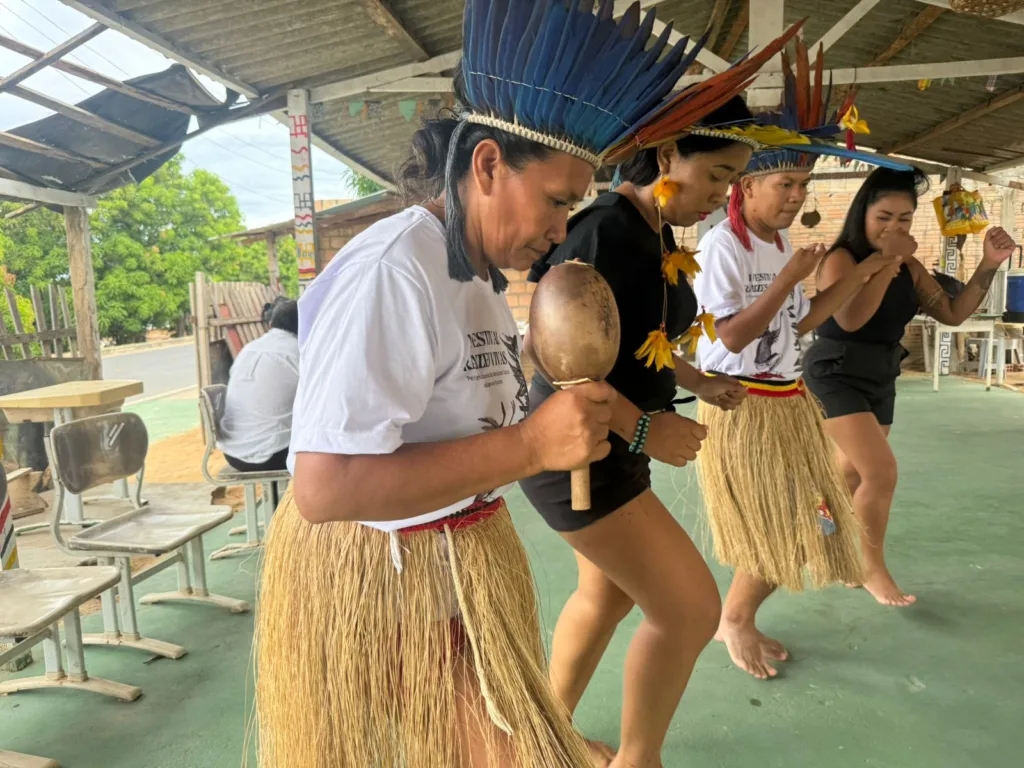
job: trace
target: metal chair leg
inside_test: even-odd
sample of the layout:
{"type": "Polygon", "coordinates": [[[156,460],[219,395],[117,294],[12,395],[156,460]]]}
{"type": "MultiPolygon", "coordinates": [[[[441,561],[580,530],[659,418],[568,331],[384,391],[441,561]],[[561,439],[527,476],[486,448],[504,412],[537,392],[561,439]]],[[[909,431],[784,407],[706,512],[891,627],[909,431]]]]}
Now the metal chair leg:
{"type": "Polygon", "coordinates": [[[245,497],[245,511],[247,542],[235,544],[228,544],[211,553],[210,560],[218,560],[238,554],[247,553],[259,548],[262,543],[260,539],[257,504],[255,483],[246,483],[244,487],[245,497]]]}
{"type": "Polygon", "coordinates": [[[209,593],[206,582],[205,562],[201,538],[200,536],[186,543],[180,551],[184,562],[190,573],[190,585],[187,590],[180,589],[176,592],[150,594],[141,599],[142,604],[151,604],[172,601],[186,601],[204,603],[225,608],[234,613],[241,613],[250,610],[249,604],[244,601],[209,593]]]}
{"type": "Polygon", "coordinates": [[[90,678],[85,671],[84,653],[79,611],[76,609],[65,615],[63,620],[67,642],[68,664],[65,672],[61,655],[59,624],[54,623],[49,630],[49,636],[42,641],[45,675],[37,677],[16,678],[0,684],[0,696],[22,691],[61,687],[84,690],[127,701],[135,701],[141,694],[140,688],[100,678],[90,678]]]}
{"type": "MultiPolygon", "coordinates": [[[[121,571],[121,580],[117,589],[120,612],[120,630],[112,635],[109,629],[103,634],[85,634],[82,641],[87,645],[103,645],[124,646],[146,651],[156,655],[176,660],[186,655],[187,649],[182,646],[141,636],[138,630],[134,599],[130,558],[118,558],[118,566],[121,571]]],[[[105,606],[104,615],[106,620],[107,611],[105,606]]]]}

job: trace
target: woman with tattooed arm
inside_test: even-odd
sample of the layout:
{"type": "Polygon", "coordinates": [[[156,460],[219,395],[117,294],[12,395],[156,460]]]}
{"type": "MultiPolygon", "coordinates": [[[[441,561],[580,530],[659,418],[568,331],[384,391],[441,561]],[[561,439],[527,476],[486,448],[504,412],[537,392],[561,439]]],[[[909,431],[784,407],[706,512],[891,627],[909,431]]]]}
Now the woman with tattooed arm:
{"type": "MultiPolygon", "coordinates": [[[[975,312],[984,299],[1000,266],[1017,247],[1009,233],[995,226],[985,234],[983,257],[965,288],[953,299],[917,259],[907,256],[898,270],[882,270],[817,330],[817,340],[805,356],[804,373],[807,386],[822,402],[826,415],[826,428],[836,445],[842,467],[853,496],[854,511],[860,522],[864,563],[864,586],[882,605],[907,606],[917,599],[899,588],[886,567],[883,544],[897,479],[897,464],[887,440],[893,420],[897,378],[905,351],[900,343],[907,325],[919,311],[950,327],[961,324],[975,312]]],[[[916,246],[910,232],[919,197],[927,191],[927,177],[919,171],[896,171],[880,168],[870,174],[856,196],[837,240],[821,265],[817,285],[819,290],[827,289],[875,252],[912,253],[916,246]]]]}

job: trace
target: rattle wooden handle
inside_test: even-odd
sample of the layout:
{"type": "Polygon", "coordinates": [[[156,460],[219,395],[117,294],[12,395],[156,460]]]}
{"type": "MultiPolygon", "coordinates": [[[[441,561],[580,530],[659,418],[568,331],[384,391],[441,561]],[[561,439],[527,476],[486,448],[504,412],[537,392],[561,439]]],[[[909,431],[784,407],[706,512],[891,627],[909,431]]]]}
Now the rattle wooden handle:
{"type": "Polygon", "coordinates": [[[575,511],[589,511],[591,507],[591,494],[590,471],[589,466],[584,468],[573,470],[571,473],[571,483],[572,509],[575,511]]]}

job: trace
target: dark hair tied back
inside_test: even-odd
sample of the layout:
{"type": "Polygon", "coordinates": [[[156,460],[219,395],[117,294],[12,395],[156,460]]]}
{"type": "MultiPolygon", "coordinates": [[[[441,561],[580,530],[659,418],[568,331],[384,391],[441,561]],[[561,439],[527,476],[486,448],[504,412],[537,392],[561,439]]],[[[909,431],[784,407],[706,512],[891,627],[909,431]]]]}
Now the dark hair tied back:
{"type": "MultiPolygon", "coordinates": [[[[657,156],[657,148],[651,148],[642,151],[618,167],[617,172],[620,181],[627,181],[641,187],[653,184],[661,173],[657,156]]],[[[682,158],[719,151],[735,143],[730,139],[689,134],[682,137],[676,143],[677,151],[682,158]]],[[[708,125],[727,125],[751,120],[753,116],[741,96],[736,96],[708,115],[703,122],[708,125]]]]}
{"type": "MultiPolygon", "coordinates": [[[[410,155],[398,172],[399,185],[407,204],[419,203],[440,198],[445,192],[446,230],[450,277],[468,283],[476,274],[466,254],[464,212],[457,185],[469,172],[475,148],[482,141],[490,139],[497,143],[505,163],[514,170],[522,170],[528,162],[545,159],[554,151],[545,145],[496,129],[462,120],[456,110],[443,110],[435,119],[427,119],[413,137],[410,155]]],[[[460,64],[456,69],[453,86],[458,104],[466,104],[464,81],[460,64]]],[[[509,282],[500,271],[492,265],[490,275],[494,290],[501,293],[509,282]]]]}

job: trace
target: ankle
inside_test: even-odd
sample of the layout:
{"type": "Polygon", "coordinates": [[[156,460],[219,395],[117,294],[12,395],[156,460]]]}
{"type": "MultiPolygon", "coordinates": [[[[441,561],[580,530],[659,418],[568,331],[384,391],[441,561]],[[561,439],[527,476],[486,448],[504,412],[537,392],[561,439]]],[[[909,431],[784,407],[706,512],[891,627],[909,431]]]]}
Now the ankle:
{"type": "Polygon", "coordinates": [[[731,629],[729,630],[755,628],[755,616],[745,613],[738,612],[736,613],[727,613],[723,612],[719,625],[720,629],[731,629]]]}
{"type": "Polygon", "coordinates": [[[660,752],[649,753],[642,750],[628,751],[628,747],[624,745],[619,750],[609,768],[663,768],[663,764],[660,756],[660,752]]]}

